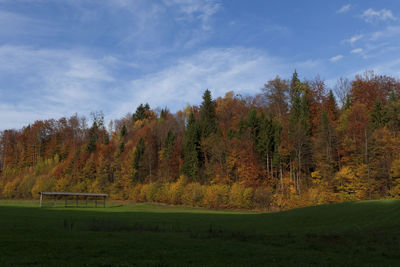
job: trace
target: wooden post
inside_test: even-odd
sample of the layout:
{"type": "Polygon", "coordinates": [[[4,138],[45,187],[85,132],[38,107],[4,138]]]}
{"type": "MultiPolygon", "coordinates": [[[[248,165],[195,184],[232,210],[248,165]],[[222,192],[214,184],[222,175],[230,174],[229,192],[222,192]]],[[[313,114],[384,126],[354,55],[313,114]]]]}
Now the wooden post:
{"type": "Polygon", "coordinates": [[[56,207],[56,200],[57,196],[55,194],[54,196],[54,207],[56,207]]]}
{"type": "Polygon", "coordinates": [[[43,195],[40,191],[40,207],[42,207],[42,201],[43,195]]]}

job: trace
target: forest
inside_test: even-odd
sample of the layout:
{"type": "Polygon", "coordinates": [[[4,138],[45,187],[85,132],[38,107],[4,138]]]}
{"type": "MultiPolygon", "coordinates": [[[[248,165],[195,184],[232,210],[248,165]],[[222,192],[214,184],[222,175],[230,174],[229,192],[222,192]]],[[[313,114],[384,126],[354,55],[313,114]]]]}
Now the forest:
{"type": "Polygon", "coordinates": [[[93,112],[90,119],[77,115],[67,118],[40,120],[20,129],[10,129],[2,131],[0,137],[0,198],[37,198],[40,191],[97,192],[107,193],[113,199],[215,208],[256,209],[273,211],[329,203],[358,200],[400,198],[400,83],[398,79],[368,71],[352,79],[340,78],[331,90],[319,77],[309,80],[300,80],[296,70],[289,79],[276,78],[267,82],[256,95],[248,96],[227,92],[224,97],[213,99],[210,90],[205,91],[200,105],[189,106],[173,114],[166,108],[153,109],[147,104],[142,104],[124,117],[105,124],[103,112],[93,112]]]}

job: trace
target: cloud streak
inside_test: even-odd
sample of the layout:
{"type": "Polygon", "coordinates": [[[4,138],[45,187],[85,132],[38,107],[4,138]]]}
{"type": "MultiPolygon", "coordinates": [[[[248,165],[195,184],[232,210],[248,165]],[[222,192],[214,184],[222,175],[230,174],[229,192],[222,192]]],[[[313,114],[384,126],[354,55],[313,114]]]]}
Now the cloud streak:
{"type": "Polygon", "coordinates": [[[363,18],[365,22],[370,23],[376,23],[380,21],[395,21],[398,19],[392,13],[392,11],[387,9],[382,9],[379,11],[377,11],[371,8],[365,10],[361,16],[362,20],[363,18]]]}
{"type": "Polygon", "coordinates": [[[334,56],[330,58],[331,63],[332,62],[336,62],[340,60],[345,56],[341,55],[336,55],[338,56],[334,56]]]}
{"type": "Polygon", "coordinates": [[[340,9],[335,12],[337,13],[345,13],[349,11],[351,7],[351,5],[349,4],[345,5],[343,5],[340,9]]]}
{"type": "Polygon", "coordinates": [[[323,67],[319,61],[310,61],[290,62],[278,57],[271,56],[261,50],[238,47],[228,48],[213,48],[202,50],[192,55],[175,60],[167,67],[146,75],[128,79],[119,75],[119,70],[115,69],[115,65],[131,68],[129,62],[115,62],[107,57],[100,58],[84,56],[79,51],[67,50],[35,49],[30,47],[10,46],[1,46],[0,51],[0,81],[4,81],[1,89],[0,109],[2,113],[0,117],[0,129],[14,127],[18,128],[39,119],[55,118],[75,114],[88,115],[91,111],[102,110],[106,115],[106,120],[119,118],[129,112],[134,111],[139,104],[147,102],[153,107],[168,107],[174,112],[189,104],[199,104],[203,92],[207,88],[211,90],[214,97],[222,96],[228,91],[233,90],[244,95],[259,93],[263,84],[277,75],[284,76],[296,69],[303,75],[313,75],[323,67]],[[23,92],[24,96],[4,97],[16,91],[23,92]],[[14,79],[13,77],[26,77],[22,80],[14,79]],[[9,89],[4,87],[4,83],[10,85],[9,89]],[[6,118],[19,118],[12,121],[6,118]]]}

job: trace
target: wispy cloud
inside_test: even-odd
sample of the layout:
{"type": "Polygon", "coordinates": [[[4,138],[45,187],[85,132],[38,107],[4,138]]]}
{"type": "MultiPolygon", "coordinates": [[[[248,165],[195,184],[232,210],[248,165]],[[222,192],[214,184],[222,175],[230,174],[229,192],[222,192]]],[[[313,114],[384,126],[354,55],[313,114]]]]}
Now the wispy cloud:
{"type": "Polygon", "coordinates": [[[395,37],[399,36],[400,32],[400,26],[389,26],[385,28],[385,29],[371,33],[370,38],[370,40],[375,41],[379,39],[386,39],[395,37]]]}
{"type": "Polygon", "coordinates": [[[303,75],[313,75],[319,70],[323,68],[319,61],[290,62],[278,57],[271,56],[259,50],[242,48],[211,49],[207,49],[188,57],[180,59],[169,67],[157,72],[131,81],[126,87],[126,91],[130,92],[125,99],[125,103],[120,104],[118,108],[111,117],[117,117],[122,115],[135,106],[142,102],[148,102],[152,107],[161,106],[167,106],[174,111],[178,109],[182,108],[188,104],[198,104],[201,100],[201,96],[205,89],[210,89],[214,97],[222,96],[228,91],[233,90],[238,93],[245,95],[258,93],[263,84],[277,75],[284,76],[296,69],[303,75]],[[155,98],[154,95],[163,96],[155,98]]]}
{"type": "Polygon", "coordinates": [[[341,55],[336,55],[338,56],[334,56],[329,59],[331,62],[335,62],[340,60],[345,56],[341,55]]]}
{"type": "Polygon", "coordinates": [[[375,23],[379,21],[386,21],[390,20],[394,21],[398,18],[393,15],[391,10],[386,9],[382,9],[379,11],[377,11],[371,8],[370,8],[366,10],[365,10],[361,16],[361,18],[363,18],[365,22],[370,23],[375,23]]]}
{"type": "Polygon", "coordinates": [[[335,12],[337,13],[344,13],[350,10],[351,6],[350,4],[346,4],[348,5],[343,5],[340,9],[335,12]]]}
{"type": "Polygon", "coordinates": [[[351,49],[351,53],[356,53],[354,54],[360,53],[364,50],[361,48],[357,48],[352,50],[351,49]]]}
{"type": "Polygon", "coordinates": [[[355,35],[348,39],[343,40],[343,42],[347,42],[351,44],[352,45],[356,42],[364,37],[364,35],[362,34],[357,34],[359,35],[355,35]]]}
{"type": "Polygon", "coordinates": [[[119,62],[117,58],[109,57],[97,58],[81,52],[72,50],[38,49],[21,46],[0,46],[0,53],[0,113],[0,130],[12,127],[19,128],[35,120],[61,117],[75,114],[88,115],[91,111],[102,110],[106,115],[106,120],[118,118],[133,110],[141,103],[147,102],[154,108],[168,106],[173,112],[189,104],[199,104],[203,91],[208,88],[212,91],[214,97],[221,96],[230,90],[246,95],[258,93],[263,84],[277,75],[284,76],[296,69],[303,75],[313,75],[324,68],[321,63],[315,60],[292,62],[268,54],[260,50],[237,47],[231,48],[214,48],[206,49],[192,55],[172,61],[170,65],[158,71],[134,78],[121,77],[116,66],[123,66],[123,68],[137,68],[126,62],[119,62]],[[12,121],[8,118],[19,118],[12,121]]]}
{"type": "MultiPolygon", "coordinates": [[[[92,58],[79,52],[70,50],[39,49],[23,46],[0,46],[0,103],[2,116],[10,117],[20,115],[19,119],[14,123],[30,123],[34,119],[45,119],[57,116],[65,116],[76,112],[87,114],[91,111],[98,110],[108,111],[109,101],[118,100],[113,91],[116,82],[113,76],[113,70],[109,62],[109,58],[92,58]],[[28,117],[23,114],[30,114],[28,117]]],[[[4,121],[0,121],[1,129],[3,126],[4,121]]]]}
{"type": "Polygon", "coordinates": [[[204,1],[198,0],[164,0],[164,3],[168,6],[175,6],[180,14],[177,19],[187,21],[199,20],[201,22],[201,26],[203,30],[210,30],[211,28],[210,21],[214,14],[220,9],[221,5],[217,2],[209,0],[204,1]]]}

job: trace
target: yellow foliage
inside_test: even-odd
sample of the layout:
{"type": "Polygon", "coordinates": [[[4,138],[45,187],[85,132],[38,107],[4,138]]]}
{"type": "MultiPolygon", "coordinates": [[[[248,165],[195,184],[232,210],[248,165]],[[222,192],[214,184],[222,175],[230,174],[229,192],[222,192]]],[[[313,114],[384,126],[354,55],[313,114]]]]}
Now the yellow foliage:
{"type": "Polygon", "coordinates": [[[4,197],[9,198],[13,198],[17,196],[17,188],[20,181],[20,179],[15,179],[6,183],[2,193],[4,197]]]}
{"type": "Polygon", "coordinates": [[[201,206],[204,197],[205,191],[204,186],[203,186],[198,183],[189,183],[191,184],[187,184],[184,190],[182,197],[182,203],[186,205],[197,206],[201,206]]]}
{"type": "Polygon", "coordinates": [[[44,176],[40,176],[36,178],[35,185],[34,185],[31,191],[33,197],[38,198],[39,198],[39,194],[37,194],[41,191],[54,191],[56,183],[56,179],[52,177],[44,176]]]}
{"type": "Polygon", "coordinates": [[[227,207],[229,199],[229,195],[230,189],[229,191],[229,186],[221,184],[216,184],[207,187],[205,192],[204,199],[204,204],[206,207],[213,208],[220,208],[227,207]]]}
{"type": "Polygon", "coordinates": [[[229,203],[231,207],[238,208],[251,208],[252,204],[253,191],[252,188],[247,188],[243,186],[238,183],[236,183],[232,185],[230,192],[229,199],[229,203]]]}

